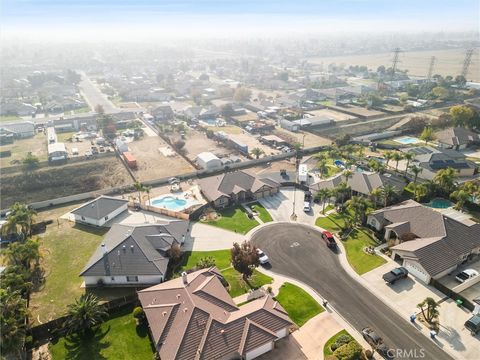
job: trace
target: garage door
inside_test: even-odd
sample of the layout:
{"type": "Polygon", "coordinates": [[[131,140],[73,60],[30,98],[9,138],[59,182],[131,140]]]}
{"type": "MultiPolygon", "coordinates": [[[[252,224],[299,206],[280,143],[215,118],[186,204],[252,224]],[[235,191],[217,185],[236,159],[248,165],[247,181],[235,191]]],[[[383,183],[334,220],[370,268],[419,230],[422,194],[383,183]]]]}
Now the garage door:
{"type": "Polygon", "coordinates": [[[404,262],[404,266],[410,273],[418,279],[428,284],[429,282],[429,275],[425,273],[414,264],[413,264],[409,262],[404,262]]]}

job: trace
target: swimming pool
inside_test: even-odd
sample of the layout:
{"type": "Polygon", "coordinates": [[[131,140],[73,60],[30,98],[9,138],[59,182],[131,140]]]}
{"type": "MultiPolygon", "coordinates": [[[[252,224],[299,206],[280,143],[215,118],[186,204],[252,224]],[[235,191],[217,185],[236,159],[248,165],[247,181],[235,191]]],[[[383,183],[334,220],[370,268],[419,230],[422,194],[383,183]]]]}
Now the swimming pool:
{"type": "Polygon", "coordinates": [[[433,199],[428,203],[427,203],[424,205],[432,208],[443,209],[449,208],[453,206],[453,203],[450,201],[446,199],[440,198],[437,198],[433,199]]]}
{"type": "Polygon", "coordinates": [[[152,200],[151,205],[157,207],[168,209],[168,210],[179,211],[184,209],[187,203],[186,199],[182,199],[170,196],[166,196],[164,197],[152,200]]]}
{"type": "Polygon", "coordinates": [[[402,144],[406,145],[410,144],[414,144],[420,142],[420,140],[414,137],[410,137],[406,136],[407,137],[403,137],[394,139],[394,141],[395,141],[402,144]]]}

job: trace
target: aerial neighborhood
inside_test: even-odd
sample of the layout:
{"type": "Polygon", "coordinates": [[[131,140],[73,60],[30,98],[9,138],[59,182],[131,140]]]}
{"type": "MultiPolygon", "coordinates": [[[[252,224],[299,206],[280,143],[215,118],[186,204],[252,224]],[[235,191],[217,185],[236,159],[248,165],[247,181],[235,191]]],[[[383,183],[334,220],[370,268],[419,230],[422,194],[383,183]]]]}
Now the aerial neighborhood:
{"type": "Polygon", "coordinates": [[[434,33],[386,35],[376,32],[368,39],[360,33],[332,39],[305,36],[280,38],[185,40],[179,32],[175,41],[76,42],[22,45],[6,43],[2,63],[0,106],[0,257],[1,359],[160,359],[164,360],[303,359],[348,360],[381,359],[477,359],[480,344],[480,87],[477,33],[434,33]]]}

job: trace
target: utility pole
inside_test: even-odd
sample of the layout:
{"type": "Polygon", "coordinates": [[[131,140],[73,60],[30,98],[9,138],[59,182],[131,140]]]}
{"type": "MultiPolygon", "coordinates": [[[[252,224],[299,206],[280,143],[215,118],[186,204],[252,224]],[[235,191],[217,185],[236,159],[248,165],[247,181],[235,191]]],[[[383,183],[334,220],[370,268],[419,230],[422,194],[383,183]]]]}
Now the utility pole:
{"type": "Polygon", "coordinates": [[[466,52],[466,53],[461,74],[466,80],[466,78],[468,73],[469,67],[471,63],[471,59],[474,51],[473,49],[468,49],[466,52]]]}
{"type": "Polygon", "coordinates": [[[436,57],[434,56],[432,56],[430,62],[428,70],[427,79],[429,83],[431,79],[432,78],[434,66],[436,61],[436,57]]]}

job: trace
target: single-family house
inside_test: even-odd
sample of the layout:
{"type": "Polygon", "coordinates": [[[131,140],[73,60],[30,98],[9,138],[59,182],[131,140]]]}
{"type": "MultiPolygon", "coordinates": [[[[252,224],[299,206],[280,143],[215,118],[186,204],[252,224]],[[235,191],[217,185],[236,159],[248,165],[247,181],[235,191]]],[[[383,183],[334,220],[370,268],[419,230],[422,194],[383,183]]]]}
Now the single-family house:
{"type": "Polygon", "coordinates": [[[438,132],[435,134],[437,141],[442,148],[453,149],[458,151],[464,149],[473,144],[480,142],[480,135],[469,130],[465,128],[457,127],[452,128],[448,128],[438,132]]]}
{"type": "Polygon", "coordinates": [[[107,222],[128,209],[128,200],[120,199],[107,196],[101,196],[75,209],[71,213],[74,217],[75,222],[98,226],[102,226],[107,222]]]}
{"type": "Polygon", "coordinates": [[[157,107],[151,111],[151,115],[154,117],[155,121],[163,123],[171,121],[174,119],[174,113],[170,105],[163,105],[157,107]]]}
{"type": "Polygon", "coordinates": [[[107,286],[147,286],[160,283],[164,281],[169,260],[168,252],[173,245],[181,245],[187,233],[188,222],[175,220],[163,223],[134,225],[114,224],[105,236],[102,243],[96,250],[81,273],[87,287],[100,285],[107,286]]]}
{"type": "Polygon", "coordinates": [[[189,360],[194,359],[242,359],[251,360],[274,349],[276,341],[289,335],[293,323],[281,305],[269,295],[250,301],[238,308],[222,284],[223,277],[216,267],[199,270],[151,287],[138,292],[138,296],[145,313],[154,345],[161,359],[189,360]]]}
{"type": "Polygon", "coordinates": [[[210,152],[203,152],[199,154],[198,153],[196,160],[197,164],[203,169],[204,169],[208,170],[222,167],[222,163],[220,159],[217,156],[210,152]]]}
{"type": "Polygon", "coordinates": [[[0,115],[4,115],[29,116],[36,113],[37,108],[34,106],[30,104],[24,103],[17,101],[12,101],[14,102],[10,102],[2,103],[0,107],[0,115]]]}
{"type": "Polygon", "coordinates": [[[438,279],[453,271],[462,263],[478,258],[480,254],[480,225],[471,221],[460,222],[428,207],[422,205],[412,200],[408,200],[399,204],[375,211],[368,216],[367,223],[378,231],[385,231],[384,238],[388,241],[393,241],[395,245],[390,248],[392,252],[392,258],[402,262],[403,266],[413,275],[427,284],[433,279],[438,279]]]}
{"type": "Polygon", "coordinates": [[[280,184],[275,181],[268,178],[261,178],[244,171],[236,171],[201,179],[198,182],[202,193],[214,208],[223,208],[249,200],[257,199],[272,195],[279,192],[280,184]]]}

